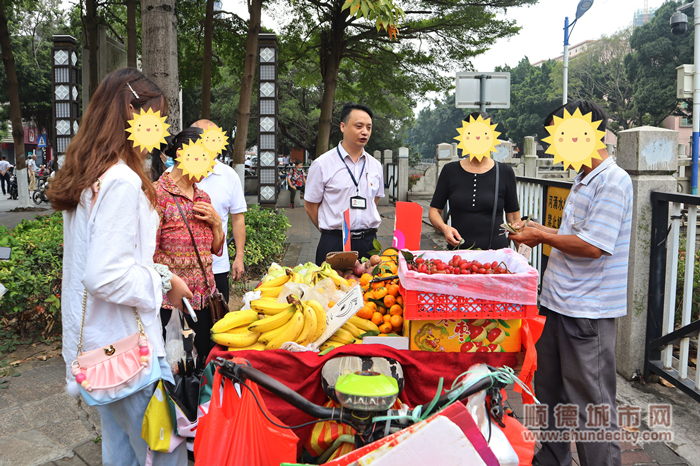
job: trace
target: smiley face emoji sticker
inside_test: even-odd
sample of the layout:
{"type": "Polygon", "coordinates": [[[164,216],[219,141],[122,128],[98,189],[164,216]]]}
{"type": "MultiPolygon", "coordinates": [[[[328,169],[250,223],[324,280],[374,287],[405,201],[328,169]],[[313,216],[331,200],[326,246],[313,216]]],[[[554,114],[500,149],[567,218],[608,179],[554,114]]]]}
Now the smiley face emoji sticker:
{"type": "Polygon", "coordinates": [[[197,182],[206,177],[213,169],[215,162],[215,155],[208,152],[202,142],[202,139],[198,139],[197,141],[183,144],[182,148],[177,152],[178,156],[175,161],[179,162],[178,168],[182,169],[183,175],[188,177],[192,181],[197,182]]]}
{"type": "Polygon", "coordinates": [[[223,150],[228,143],[228,138],[222,129],[214,125],[213,127],[204,131],[202,137],[203,144],[206,150],[210,152],[215,157],[222,153],[223,150]]]}
{"type": "Polygon", "coordinates": [[[484,120],[480,114],[477,118],[470,116],[468,120],[463,122],[462,128],[456,128],[460,136],[453,138],[460,141],[457,148],[462,150],[463,156],[469,155],[470,159],[475,159],[480,162],[484,157],[490,157],[491,152],[496,150],[495,146],[500,144],[498,137],[501,133],[495,130],[497,124],[490,125],[490,118],[484,120]]]}
{"type": "Polygon", "coordinates": [[[563,162],[566,167],[570,166],[578,171],[582,165],[592,168],[592,158],[600,158],[597,150],[606,148],[602,140],[606,132],[598,130],[601,121],[593,122],[591,112],[583,116],[578,107],[572,116],[565,108],[563,119],[554,115],[553,124],[545,128],[551,135],[542,141],[551,144],[545,153],[554,155],[553,163],[563,162]]]}
{"type": "Polygon", "coordinates": [[[129,126],[126,130],[129,135],[128,140],[133,141],[134,148],[144,150],[150,152],[155,148],[159,148],[161,144],[167,144],[165,137],[169,136],[167,129],[171,126],[165,122],[167,116],[160,117],[160,111],[153,112],[150,108],[146,110],[142,109],[133,113],[133,119],[128,121],[129,126]]]}

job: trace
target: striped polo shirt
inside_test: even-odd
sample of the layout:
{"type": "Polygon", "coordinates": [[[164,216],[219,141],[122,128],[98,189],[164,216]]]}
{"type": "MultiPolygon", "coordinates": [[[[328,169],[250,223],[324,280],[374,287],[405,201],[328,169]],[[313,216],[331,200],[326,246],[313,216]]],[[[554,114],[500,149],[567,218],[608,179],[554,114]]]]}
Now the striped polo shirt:
{"type": "Polygon", "coordinates": [[[570,256],[553,247],[542,282],[541,305],[561,314],[573,317],[594,319],[619,317],[627,314],[627,283],[633,197],[633,188],[630,176],[609,157],[587,175],[581,173],[577,176],[565,205],[558,235],[574,235],[603,251],[603,255],[597,259],[570,256]]]}

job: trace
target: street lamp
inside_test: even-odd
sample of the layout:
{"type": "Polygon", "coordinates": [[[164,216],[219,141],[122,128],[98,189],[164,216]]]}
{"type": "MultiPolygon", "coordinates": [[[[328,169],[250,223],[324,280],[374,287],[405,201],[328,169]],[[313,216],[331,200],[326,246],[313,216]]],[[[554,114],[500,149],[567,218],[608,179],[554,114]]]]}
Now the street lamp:
{"type": "Polygon", "coordinates": [[[577,7],[575,20],[570,25],[568,16],[565,17],[564,38],[563,70],[563,106],[568,102],[568,70],[569,48],[569,42],[570,34],[569,27],[573,32],[573,28],[579,18],[591,8],[593,4],[593,0],[580,0],[577,7]]]}
{"type": "MultiPolygon", "coordinates": [[[[691,194],[698,195],[698,169],[700,137],[700,8],[695,8],[694,13],[694,68],[693,91],[693,126],[692,149],[691,182],[691,194]]],[[[670,23],[672,34],[678,36],[684,35],[687,29],[687,16],[681,11],[694,6],[695,2],[680,6],[670,19],[670,23]]]]}

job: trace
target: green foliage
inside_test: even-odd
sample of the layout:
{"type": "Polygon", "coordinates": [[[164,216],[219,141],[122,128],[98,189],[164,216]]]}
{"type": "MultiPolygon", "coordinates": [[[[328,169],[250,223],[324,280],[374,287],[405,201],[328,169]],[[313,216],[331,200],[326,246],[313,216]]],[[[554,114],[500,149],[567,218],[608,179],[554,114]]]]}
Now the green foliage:
{"type": "Polygon", "coordinates": [[[37,216],[35,220],[29,221],[25,220],[12,230],[0,225],[0,246],[12,248],[11,259],[6,262],[0,262],[0,282],[8,289],[0,302],[0,319],[2,326],[12,328],[24,337],[27,331],[39,329],[47,333],[57,318],[60,308],[60,291],[62,274],[63,241],[62,218],[60,212],[49,216],[37,216]]]}
{"type": "MultiPolygon", "coordinates": [[[[244,260],[245,267],[249,274],[257,275],[267,270],[272,262],[279,261],[285,249],[286,231],[291,225],[284,214],[275,210],[263,208],[256,204],[252,204],[244,215],[246,226],[246,242],[244,260]]],[[[231,242],[229,246],[229,257],[235,257],[235,243],[231,242]]],[[[232,237],[231,224],[229,223],[228,237],[232,237]]]]}
{"type": "Polygon", "coordinates": [[[420,153],[423,159],[433,159],[436,154],[436,145],[442,143],[452,143],[458,134],[456,128],[461,126],[461,121],[470,113],[465,109],[455,107],[455,93],[445,93],[441,98],[434,101],[432,106],[425,107],[419,113],[413,125],[408,131],[407,141],[420,153]]]}
{"type": "Polygon", "coordinates": [[[625,57],[625,65],[628,79],[633,85],[633,98],[639,124],[658,126],[667,116],[681,114],[676,96],[676,67],[682,64],[693,63],[693,44],[694,38],[693,15],[687,11],[688,17],[688,32],[682,36],[673,36],[669,26],[670,18],[681,2],[670,1],[663,4],[656,12],[655,17],[642,26],[635,29],[630,40],[631,53],[625,57]]]}
{"type": "MultiPolygon", "coordinates": [[[[686,252],[686,241],[683,239],[680,246],[677,275],[675,318],[677,324],[681,323],[683,300],[684,295],[685,277],[686,262],[688,258],[686,252]]],[[[696,249],[694,258],[693,273],[693,288],[691,300],[691,323],[700,319],[700,250],[696,249]]]]}

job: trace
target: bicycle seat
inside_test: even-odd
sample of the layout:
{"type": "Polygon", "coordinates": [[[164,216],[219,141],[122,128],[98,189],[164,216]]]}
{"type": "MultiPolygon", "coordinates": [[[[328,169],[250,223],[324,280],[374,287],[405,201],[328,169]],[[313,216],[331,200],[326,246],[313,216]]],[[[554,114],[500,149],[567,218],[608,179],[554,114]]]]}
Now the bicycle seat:
{"type": "Polygon", "coordinates": [[[399,397],[404,387],[404,376],[401,364],[393,358],[361,356],[343,356],[331,359],[324,364],[321,374],[321,382],[324,392],[332,399],[337,402],[338,401],[335,393],[335,385],[338,378],[342,375],[359,371],[371,371],[380,373],[393,378],[397,381],[399,391],[399,397]]]}

